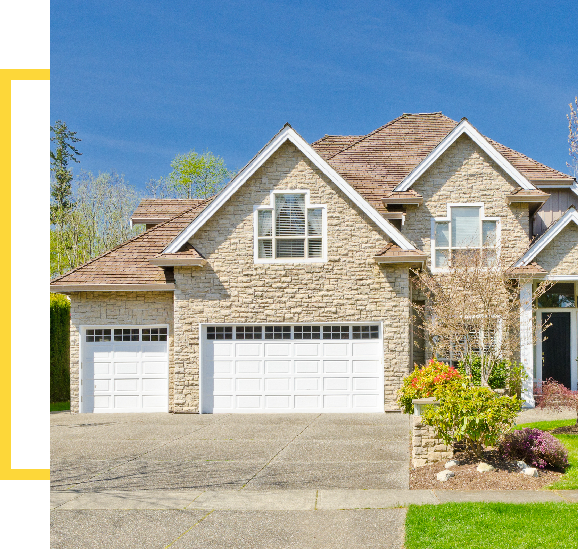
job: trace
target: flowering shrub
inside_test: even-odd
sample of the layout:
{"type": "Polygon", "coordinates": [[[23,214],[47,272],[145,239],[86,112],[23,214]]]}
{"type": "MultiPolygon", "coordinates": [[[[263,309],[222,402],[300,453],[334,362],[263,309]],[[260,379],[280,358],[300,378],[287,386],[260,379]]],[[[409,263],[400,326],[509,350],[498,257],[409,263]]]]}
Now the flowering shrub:
{"type": "Polygon", "coordinates": [[[417,369],[404,379],[402,387],[398,392],[398,403],[400,407],[406,413],[413,413],[413,407],[412,400],[417,398],[438,397],[444,391],[462,384],[465,380],[458,371],[454,368],[445,363],[431,359],[426,366],[417,369]]]}
{"type": "Polygon", "coordinates": [[[577,425],[578,423],[578,391],[572,391],[552,378],[549,378],[538,387],[536,401],[537,408],[549,408],[558,411],[568,407],[576,409],[577,413],[577,425]]]}
{"type": "Polygon", "coordinates": [[[521,460],[534,466],[542,469],[548,466],[564,469],[568,466],[568,456],[566,448],[551,434],[537,429],[529,428],[525,428],[520,430],[512,432],[506,435],[501,442],[499,448],[500,454],[508,459],[515,460],[521,460]]]}
{"type": "Polygon", "coordinates": [[[455,441],[464,441],[468,450],[481,457],[484,446],[495,445],[503,433],[509,430],[521,408],[522,402],[515,396],[509,397],[505,396],[499,397],[489,388],[462,384],[452,387],[452,391],[444,391],[437,396],[441,405],[428,407],[423,413],[422,419],[425,424],[433,426],[436,430],[438,436],[443,439],[446,444],[451,444],[455,441]]]}

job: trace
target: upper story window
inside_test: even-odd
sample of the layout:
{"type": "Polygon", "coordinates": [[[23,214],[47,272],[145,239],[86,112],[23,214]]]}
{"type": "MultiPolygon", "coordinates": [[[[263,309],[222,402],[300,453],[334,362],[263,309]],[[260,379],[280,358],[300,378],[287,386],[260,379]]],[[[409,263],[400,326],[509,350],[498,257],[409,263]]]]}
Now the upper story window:
{"type": "Polygon", "coordinates": [[[263,263],[280,262],[316,262],[325,261],[326,253],[326,206],[309,204],[309,191],[275,191],[271,193],[270,206],[260,206],[255,208],[255,261],[263,263]]]}
{"type": "Polygon", "coordinates": [[[496,261],[499,242],[499,218],[484,217],[484,208],[482,204],[449,204],[447,218],[434,218],[432,230],[432,264],[435,269],[446,269],[452,257],[461,252],[473,253],[473,252],[482,254],[483,258],[490,264],[496,261]]]}

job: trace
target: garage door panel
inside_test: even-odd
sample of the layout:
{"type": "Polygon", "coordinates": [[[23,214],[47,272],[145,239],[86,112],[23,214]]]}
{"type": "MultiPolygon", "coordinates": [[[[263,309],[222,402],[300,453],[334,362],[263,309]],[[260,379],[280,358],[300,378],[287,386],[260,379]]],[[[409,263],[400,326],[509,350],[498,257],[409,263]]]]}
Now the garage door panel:
{"type": "Polygon", "coordinates": [[[378,325],[353,326],[344,324],[325,326],[311,326],[265,325],[237,326],[233,325],[202,328],[201,411],[230,413],[303,412],[383,412],[383,345],[378,325]],[[229,336],[232,341],[222,341],[229,336]]]}
{"type": "Polygon", "coordinates": [[[143,341],[145,329],[139,328],[124,329],[112,327],[108,329],[88,329],[83,332],[83,358],[81,368],[82,391],[81,412],[149,412],[168,411],[168,343],[166,339],[167,328],[156,328],[148,329],[147,337],[162,337],[166,341],[143,341]],[[97,339],[95,333],[100,330],[113,332],[115,340],[109,341],[103,338],[97,339]],[[122,340],[127,335],[131,340],[122,340]]]}
{"type": "Polygon", "coordinates": [[[114,362],[114,371],[115,375],[138,374],[138,362],[114,362]]]}
{"type": "Polygon", "coordinates": [[[265,373],[270,374],[280,373],[281,374],[286,374],[290,373],[291,369],[291,361],[265,361],[265,373]]]}

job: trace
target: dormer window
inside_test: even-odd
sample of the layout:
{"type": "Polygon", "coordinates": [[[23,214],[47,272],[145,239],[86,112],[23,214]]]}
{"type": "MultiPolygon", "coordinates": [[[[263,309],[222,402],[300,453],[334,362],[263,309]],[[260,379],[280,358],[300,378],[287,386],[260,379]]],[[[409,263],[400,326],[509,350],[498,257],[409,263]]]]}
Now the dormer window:
{"type": "Polygon", "coordinates": [[[432,264],[435,269],[446,269],[452,257],[461,252],[471,253],[479,250],[489,265],[496,262],[497,256],[497,251],[499,243],[499,218],[493,218],[485,217],[483,204],[449,204],[447,218],[434,218],[432,230],[432,264]]]}
{"type": "Polygon", "coordinates": [[[270,202],[271,206],[260,206],[255,209],[255,261],[261,263],[284,262],[316,262],[325,261],[326,251],[325,206],[309,204],[309,191],[273,191],[271,195],[270,202]]]}

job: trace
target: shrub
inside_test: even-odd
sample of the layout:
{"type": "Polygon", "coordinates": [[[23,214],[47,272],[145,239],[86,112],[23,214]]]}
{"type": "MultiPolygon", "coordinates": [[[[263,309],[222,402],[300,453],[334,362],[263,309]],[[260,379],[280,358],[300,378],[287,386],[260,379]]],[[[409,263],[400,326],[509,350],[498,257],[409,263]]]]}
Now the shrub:
{"type": "Polygon", "coordinates": [[[445,363],[431,359],[426,366],[420,368],[418,367],[408,376],[404,379],[402,387],[398,392],[398,403],[400,407],[406,413],[413,413],[414,408],[411,400],[419,398],[436,397],[449,388],[463,383],[463,379],[459,372],[454,368],[445,363]]]}
{"type": "MultiPolygon", "coordinates": [[[[489,387],[493,389],[507,389],[510,395],[516,395],[520,396],[521,392],[522,384],[527,375],[522,365],[518,363],[503,359],[494,364],[488,380],[489,387]]],[[[477,355],[467,357],[467,361],[470,365],[471,379],[472,385],[481,386],[481,358],[477,355]]],[[[465,378],[467,376],[466,359],[459,362],[457,369],[465,378]]]]}
{"type": "Polygon", "coordinates": [[[496,444],[502,434],[510,429],[523,402],[515,396],[509,397],[505,396],[499,397],[490,389],[486,387],[468,386],[463,384],[452,387],[452,391],[446,391],[439,397],[440,405],[427,407],[423,414],[423,422],[434,427],[446,444],[463,441],[467,449],[480,457],[484,446],[496,444]]]}
{"type": "Polygon", "coordinates": [[[64,295],[60,294],[50,294],[50,402],[60,402],[70,400],[70,303],[64,295]]]}
{"type": "Polygon", "coordinates": [[[558,411],[570,407],[575,409],[577,413],[577,418],[576,422],[578,425],[578,391],[572,391],[552,378],[548,378],[538,389],[538,394],[536,400],[537,407],[542,408],[549,408],[558,411]]]}
{"type": "Polygon", "coordinates": [[[500,454],[506,458],[512,460],[521,460],[529,464],[542,469],[547,466],[564,469],[568,466],[568,454],[566,448],[552,434],[537,429],[529,428],[525,428],[505,435],[499,446],[500,454]]]}

